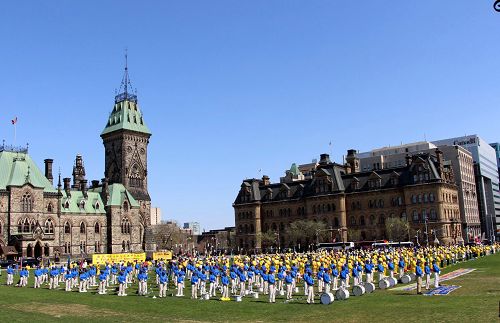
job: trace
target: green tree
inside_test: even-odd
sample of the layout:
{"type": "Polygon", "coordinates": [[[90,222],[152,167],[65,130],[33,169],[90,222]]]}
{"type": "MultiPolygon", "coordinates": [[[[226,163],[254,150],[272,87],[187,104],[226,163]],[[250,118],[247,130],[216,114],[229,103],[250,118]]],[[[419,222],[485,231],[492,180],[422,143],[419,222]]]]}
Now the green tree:
{"type": "Polygon", "coordinates": [[[385,220],[385,225],[387,236],[387,238],[392,241],[406,241],[408,238],[409,231],[410,227],[408,222],[399,218],[389,218],[385,220]]]}
{"type": "Polygon", "coordinates": [[[355,241],[359,241],[361,238],[361,234],[359,230],[358,229],[354,229],[350,228],[347,231],[347,237],[348,241],[355,242],[355,241]]]}

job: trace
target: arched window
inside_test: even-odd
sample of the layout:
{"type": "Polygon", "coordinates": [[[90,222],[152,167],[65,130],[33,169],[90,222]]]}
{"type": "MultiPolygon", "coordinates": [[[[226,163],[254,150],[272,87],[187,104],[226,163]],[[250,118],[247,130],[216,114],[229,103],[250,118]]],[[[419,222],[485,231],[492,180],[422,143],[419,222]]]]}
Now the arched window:
{"type": "Polygon", "coordinates": [[[437,219],[437,215],[435,209],[431,209],[430,212],[430,220],[435,220],[437,219]]]}
{"type": "Polygon", "coordinates": [[[126,245],[124,239],[122,242],[122,252],[125,252],[126,251],[125,247],[126,249],[126,245]]]}
{"type": "Polygon", "coordinates": [[[130,251],[131,249],[130,241],[127,241],[127,251],[130,251]]]}
{"type": "Polygon", "coordinates": [[[337,217],[335,217],[334,220],[334,227],[339,227],[339,221],[337,217]]]}
{"type": "Polygon", "coordinates": [[[413,221],[414,222],[418,222],[419,220],[419,215],[417,211],[415,210],[414,209],[412,217],[413,221]]]}
{"type": "Polygon", "coordinates": [[[28,219],[26,217],[23,224],[23,231],[24,233],[28,233],[31,232],[31,225],[28,219]]]}
{"type": "Polygon", "coordinates": [[[30,194],[28,193],[27,193],[22,196],[22,212],[32,212],[33,204],[33,202],[30,194]]]}
{"type": "Polygon", "coordinates": [[[52,203],[49,203],[47,207],[47,212],[51,213],[53,210],[53,208],[52,203]]]}
{"type": "Polygon", "coordinates": [[[250,233],[254,233],[254,225],[252,224],[250,224],[250,233]]]}
{"type": "Polygon", "coordinates": [[[84,223],[82,222],[80,225],[80,232],[81,234],[85,234],[86,232],[86,228],[84,223]]]}
{"type": "Polygon", "coordinates": [[[67,221],[64,226],[64,230],[65,234],[70,234],[71,232],[71,227],[69,223],[67,221]]]}
{"type": "Polygon", "coordinates": [[[271,225],[272,229],[272,231],[277,231],[277,227],[276,223],[272,223],[272,227],[271,225]]]}
{"type": "Polygon", "coordinates": [[[360,216],[359,220],[359,224],[362,226],[366,225],[365,224],[365,221],[364,216],[360,216]]]}
{"type": "Polygon", "coordinates": [[[374,215],[370,215],[370,225],[375,225],[375,216],[374,215]]]}
{"type": "Polygon", "coordinates": [[[129,218],[123,218],[121,222],[121,233],[124,234],[129,234],[130,232],[130,223],[128,219],[129,218]]]}
{"type": "Polygon", "coordinates": [[[350,225],[355,226],[356,224],[356,220],[354,216],[351,216],[350,219],[350,225]]]}
{"type": "Polygon", "coordinates": [[[67,209],[68,209],[70,205],[69,206],[69,201],[66,201],[64,204],[64,208],[67,209]]]}
{"type": "Polygon", "coordinates": [[[22,233],[23,231],[23,223],[21,219],[18,221],[18,233],[22,233]]]}
{"type": "Polygon", "coordinates": [[[435,201],[435,197],[433,193],[430,193],[429,196],[429,200],[431,203],[435,201]]]}
{"type": "Polygon", "coordinates": [[[52,219],[48,218],[45,223],[45,227],[44,229],[45,233],[51,234],[54,233],[54,225],[52,219]]]}
{"type": "Polygon", "coordinates": [[[98,222],[96,222],[94,227],[95,231],[95,233],[100,233],[100,226],[98,222]]]}
{"type": "Polygon", "coordinates": [[[406,212],[402,212],[401,214],[401,218],[403,221],[407,221],[407,216],[406,212]]]}
{"type": "Polygon", "coordinates": [[[414,195],[412,195],[411,200],[412,200],[412,204],[416,204],[417,202],[417,197],[414,195]]]}
{"type": "Polygon", "coordinates": [[[384,225],[385,223],[385,215],[381,214],[383,215],[379,215],[379,224],[384,225]]]}
{"type": "Polygon", "coordinates": [[[129,205],[127,201],[124,201],[123,206],[123,208],[124,212],[128,212],[129,210],[129,205]]]}
{"type": "Polygon", "coordinates": [[[333,202],[332,205],[331,203],[332,211],[335,211],[336,210],[336,206],[333,202]]]}

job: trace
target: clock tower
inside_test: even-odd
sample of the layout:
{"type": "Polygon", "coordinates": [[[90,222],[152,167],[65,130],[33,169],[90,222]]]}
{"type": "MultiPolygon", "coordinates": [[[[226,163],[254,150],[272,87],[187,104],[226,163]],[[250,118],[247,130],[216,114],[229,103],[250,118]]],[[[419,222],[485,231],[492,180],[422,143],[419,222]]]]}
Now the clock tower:
{"type": "Polygon", "coordinates": [[[131,84],[128,73],[127,56],[125,56],[126,59],[125,70],[118,95],[115,96],[115,102],[104,129],[101,135],[105,150],[105,176],[110,184],[121,183],[140,204],[141,221],[145,227],[150,225],[150,217],[151,199],[148,190],[148,146],[151,132],[145,123],[142,112],[139,107],[136,93],[133,93],[131,84]]]}

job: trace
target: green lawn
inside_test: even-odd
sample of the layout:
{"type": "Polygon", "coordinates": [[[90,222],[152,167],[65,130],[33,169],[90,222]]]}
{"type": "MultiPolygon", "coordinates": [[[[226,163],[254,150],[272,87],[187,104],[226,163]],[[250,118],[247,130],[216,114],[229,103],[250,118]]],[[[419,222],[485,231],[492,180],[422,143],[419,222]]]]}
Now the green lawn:
{"type": "MultiPolygon", "coordinates": [[[[231,302],[192,300],[187,296],[183,298],[169,297],[163,299],[131,295],[136,287],[128,289],[129,297],[119,297],[112,295],[100,296],[92,292],[84,294],[60,290],[32,289],[33,281],[29,281],[30,288],[5,287],[6,273],[2,271],[0,291],[0,316],[3,322],[18,321],[85,321],[89,319],[109,321],[242,321],[291,321],[296,322],[315,321],[328,322],[332,321],[353,322],[473,322],[497,322],[499,315],[500,287],[500,253],[446,268],[443,273],[460,268],[476,268],[474,272],[443,283],[463,286],[446,296],[421,296],[411,292],[382,291],[377,289],[373,294],[357,297],[352,297],[345,301],[336,301],[329,306],[320,304],[308,305],[302,297],[296,302],[284,303],[282,297],[277,298],[277,303],[269,304],[265,298],[256,299],[246,298],[241,302],[231,302]]],[[[188,289],[184,295],[191,295],[188,289]]]]}

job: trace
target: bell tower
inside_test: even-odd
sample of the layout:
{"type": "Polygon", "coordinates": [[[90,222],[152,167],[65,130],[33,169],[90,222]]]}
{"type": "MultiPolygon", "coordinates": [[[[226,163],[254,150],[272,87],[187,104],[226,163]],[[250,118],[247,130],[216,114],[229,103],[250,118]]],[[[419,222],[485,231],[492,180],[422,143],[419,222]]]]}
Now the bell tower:
{"type": "Polygon", "coordinates": [[[141,205],[140,213],[145,226],[149,225],[151,201],[148,189],[148,148],[149,140],[152,135],[143,118],[143,115],[139,107],[136,92],[132,92],[132,87],[128,72],[128,67],[127,54],[125,54],[125,69],[123,78],[118,93],[115,97],[115,102],[104,129],[101,134],[105,150],[105,176],[108,180],[109,184],[120,183],[124,186],[141,205]]]}

